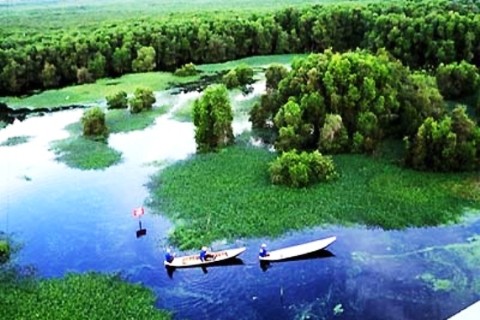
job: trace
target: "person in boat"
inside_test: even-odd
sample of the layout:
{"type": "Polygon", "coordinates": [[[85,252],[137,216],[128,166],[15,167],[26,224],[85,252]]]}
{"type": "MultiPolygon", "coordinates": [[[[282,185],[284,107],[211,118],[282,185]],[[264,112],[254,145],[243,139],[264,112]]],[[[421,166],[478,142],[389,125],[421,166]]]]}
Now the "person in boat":
{"type": "Polygon", "coordinates": [[[259,256],[261,257],[265,257],[270,255],[269,254],[266,248],[268,246],[264,243],[263,243],[260,248],[259,252],[259,256]]]}
{"type": "Polygon", "coordinates": [[[214,258],[214,255],[208,252],[208,248],[205,246],[204,245],[201,249],[200,254],[200,260],[203,261],[212,260],[210,259],[214,258]]]}
{"type": "Polygon", "coordinates": [[[175,258],[175,254],[171,252],[171,250],[172,249],[168,248],[165,255],[165,261],[169,263],[171,263],[174,259],[175,258]]]}

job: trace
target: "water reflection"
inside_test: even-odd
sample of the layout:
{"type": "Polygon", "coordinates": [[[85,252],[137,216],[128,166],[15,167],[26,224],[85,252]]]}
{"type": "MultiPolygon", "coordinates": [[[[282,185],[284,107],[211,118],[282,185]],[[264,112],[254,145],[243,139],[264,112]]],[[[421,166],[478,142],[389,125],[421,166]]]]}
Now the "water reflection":
{"type": "Polygon", "coordinates": [[[321,259],[335,257],[333,253],[328,250],[322,250],[318,251],[303,255],[296,257],[285,259],[278,261],[265,261],[261,260],[259,261],[260,265],[260,268],[264,271],[266,271],[272,267],[272,264],[279,263],[285,263],[295,261],[304,261],[316,259],[321,259]]]}

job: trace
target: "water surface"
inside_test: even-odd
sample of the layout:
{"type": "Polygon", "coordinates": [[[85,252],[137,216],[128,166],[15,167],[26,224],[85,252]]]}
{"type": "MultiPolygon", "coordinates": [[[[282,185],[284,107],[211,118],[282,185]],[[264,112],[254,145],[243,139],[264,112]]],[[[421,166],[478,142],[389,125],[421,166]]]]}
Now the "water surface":
{"type": "MultiPolygon", "coordinates": [[[[345,228],[332,226],[291,233],[279,239],[239,239],[234,243],[214,243],[213,250],[244,244],[248,249],[234,265],[179,270],[169,273],[163,267],[162,257],[171,223],[160,215],[147,211],[141,222],[147,233],[138,239],[139,221],[132,217],[132,210],[148,200],[147,184],[150,176],[161,167],[195,153],[194,130],[192,123],[176,121],[169,114],[158,118],[155,124],[145,130],[111,135],[108,141],[112,147],[122,152],[122,163],[104,170],[84,171],[70,168],[55,161],[53,152],[49,150],[51,142],[68,136],[65,126],[80,119],[83,110],[69,110],[26,119],[0,130],[0,143],[13,136],[32,136],[22,145],[0,147],[0,229],[12,234],[25,245],[16,260],[22,265],[33,264],[43,277],[59,277],[68,272],[102,271],[122,273],[128,281],[144,284],[158,294],[157,306],[174,311],[177,319],[444,319],[480,298],[480,240],[475,240],[480,232],[479,214],[474,214],[462,224],[435,228],[421,228],[402,231],[385,231],[360,227],[345,228]],[[325,237],[335,235],[339,239],[322,255],[299,260],[272,264],[266,270],[257,261],[257,246],[264,241],[273,249],[325,237]]],[[[193,96],[181,96],[165,99],[174,105],[172,110],[192,101],[193,96]]],[[[236,135],[249,128],[247,119],[239,113],[234,126],[236,135]]],[[[259,94],[256,88],[250,97],[239,96],[233,100],[239,103],[259,94]]]]}

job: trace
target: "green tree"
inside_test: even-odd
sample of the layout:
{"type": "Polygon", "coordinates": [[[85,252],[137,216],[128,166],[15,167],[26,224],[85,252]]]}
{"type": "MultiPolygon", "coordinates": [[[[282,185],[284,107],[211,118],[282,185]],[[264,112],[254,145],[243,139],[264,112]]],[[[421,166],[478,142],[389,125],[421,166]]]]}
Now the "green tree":
{"type": "Polygon", "coordinates": [[[132,62],[132,70],[135,72],[146,72],[154,70],[156,66],[156,53],[154,48],[150,46],[146,47],[141,47],[141,48],[137,50],[137,57],[132,62]]]}
{"type": "Polygon", "coordinates": [[[108,109],[126,109],[128,106],[127,92],[121,90],[113,94],[106,97],[106,98],[108,109]]]}
{"type": "Polygon", "coordinates": [[[11,252],[11,249],[9,244],[7,240],[1,239],[0,240],[0,265],[5,263],[9,260],[11,252]]]}
{"type": "Polygon", "coordinates": [[[153,105],[156,101],[156,99],[151,89],[143,88],[137,88],[134,93],[134,95],[130,100],[130,112],[134,114],[137,113],[141,112],[145,110],[151,110],[153,105]]]}
{"type": "Polygon", "coordinates": [[[98,107],[93,107],[88,109],[84,112],[82,116],[81,121],[83,128],[83,135],[89,137],[94,138],[105,139],[108,135],[108,129],[106,125],[105,118],[105,114],[101,108],[97,106],[98,107]]]}
{"type": "Polygon", "coordinates": [[[447,99],[453,99],[472,94],[478,90],[480,83],[480,76],[477,67],[464,61],[459,63],[455,62],[447,65],[441,64],[436,71],[436,77],[439,89],[443,96],[447,99]]]}
{"type": "Polygon", "coordinates": [[[45,62],[41,75],[43,86],[46,88],[50,88],[58,86],[59,82],[59,77],[57,73],[57,69],[56,69],[55,65],[45,62]]]}
{"type": "Polygon", "coordinates": [[[176,70],[175,69],[174,75],[182,77],[193,76],[199,73],[199,72],[196,67],[193,63],[189,63],[182,66],[182,67],[176,70]]]}
{"type": "Polygon", "coordinates": [[[269,66],[265,72],[266,80],[266,86],[267,90],[276,90],[280,81],[286,77],[288,73],[288,70],[283,65],[277,64],[273,64],[269,66]]]}
{"type": "Polygon", "coordinates": [[[207,88],[202,96],[194,102],[193,113],[193,119],[195,127],[195,137],[198,152],[206,152],[215,151],[233,143],[234,139],[232,126],[233,116],[232,108],[229,100],[227,88],[223,85],[212,85],[207,88]]]}

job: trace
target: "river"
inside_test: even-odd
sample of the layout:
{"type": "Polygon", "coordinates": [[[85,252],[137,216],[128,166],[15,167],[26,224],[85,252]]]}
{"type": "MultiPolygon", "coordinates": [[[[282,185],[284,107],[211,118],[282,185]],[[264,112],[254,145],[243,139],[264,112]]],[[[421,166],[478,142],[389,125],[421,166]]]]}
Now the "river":
{"type": "MultiPolygon", "coordinates": [[[[176,319],[444,319],[480,298],[480,220],[477,213],[467,214],[463,223],[448,226],[390,231],[354,226],[349,227],[327,226],[287,234],[277,239],[238,239],[234,244],[214,243],[214,250],[244,244],[248,249],[235,264],[205,268],[181,269],[170,273],[165,270],[162,259],[171,223],[160,214],[150,212],[148,206],[140,224],[147,234],[138,238],[139,221],[132,217],[132,209],[143,205],[148,199],[147,185],[151,176],[162,167],[195,153],[193,123],[175,120],[172,116],[173,109],[169,114],[159,117],[153,125],[144,130],[110,135],[109,145],[122,152],[122,163],[103,170],[80,171],[57,162],[50,148],[51,142],[68,136],[65,126],[80,119],[83,110],[67,110],[17,121],[0,131],[0,143],[14,136],[29,136],[28,142],[13,146],[0,146],[0,228],[25,245],[15,258],[20,265],[33,265],[42,277],[60,277],[69,272],[119,272],[129,281],[143,284],[157,293],[157,307],[173,311],[176,319]],[[266,269],[258,265],[257,252],[259,243],[267,242],[270,250],[332,235],[337,235],[337,241],[324,253],[298,260],[272,264],[266,269]]],[[[235,121],[234,131],[237,135],[250,127],[245,117],[235,121]]],[[[173,104],[191,100],[194,95],[172,97],[173,104]]],[[[247,99],[239,94],[235,102],[247,99]]]]}

